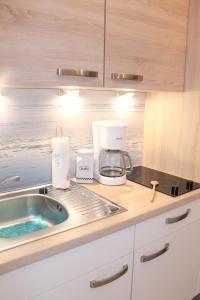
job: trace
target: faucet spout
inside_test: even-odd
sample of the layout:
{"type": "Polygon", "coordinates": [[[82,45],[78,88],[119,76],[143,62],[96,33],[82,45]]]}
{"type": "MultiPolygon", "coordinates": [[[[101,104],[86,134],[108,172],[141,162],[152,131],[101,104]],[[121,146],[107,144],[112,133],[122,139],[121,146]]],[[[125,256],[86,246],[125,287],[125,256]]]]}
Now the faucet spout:
{"type": "Polygon", "coordinates": [[[9,176],[11,177],[7,177],[1,180],[0,181],[0,185],[3,184],[7,184],[5,183],[20,181],[21,177],[20,179],[20,176],[9,176]]]}

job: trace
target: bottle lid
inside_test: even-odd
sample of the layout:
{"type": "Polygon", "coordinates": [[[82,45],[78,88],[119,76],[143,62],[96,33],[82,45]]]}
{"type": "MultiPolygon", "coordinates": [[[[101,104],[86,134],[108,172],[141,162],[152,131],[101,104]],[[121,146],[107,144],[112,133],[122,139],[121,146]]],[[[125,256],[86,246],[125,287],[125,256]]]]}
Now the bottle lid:
{"type": "Polygon", "coordinates": [[[56,137],[63,137],[63,130],[62,126],[58,125],[57,127],[56,125],[56,137]]]}

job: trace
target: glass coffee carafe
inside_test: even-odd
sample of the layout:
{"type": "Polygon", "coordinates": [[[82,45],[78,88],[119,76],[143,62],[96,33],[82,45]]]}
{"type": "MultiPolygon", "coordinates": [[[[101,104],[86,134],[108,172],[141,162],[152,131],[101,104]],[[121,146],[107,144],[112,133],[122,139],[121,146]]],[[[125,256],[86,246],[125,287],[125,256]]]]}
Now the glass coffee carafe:
{"type": "Polygon", "coordinates": [[[131,172],[132,170],[132,164],[131,159],[128,153],[128,152],[120,150],[114,150],[104,149],[100,151],[99,164],[99,171],[100,175],[107,177],[120,177],[124,176],[127,172],[131,172]]]}

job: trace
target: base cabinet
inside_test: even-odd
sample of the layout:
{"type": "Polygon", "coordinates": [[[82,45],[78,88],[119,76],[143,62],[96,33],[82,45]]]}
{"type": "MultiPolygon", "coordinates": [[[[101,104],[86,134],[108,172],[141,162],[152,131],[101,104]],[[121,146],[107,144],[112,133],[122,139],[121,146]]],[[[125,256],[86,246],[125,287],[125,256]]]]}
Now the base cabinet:
{"type": "Polygon", "coordinates": [[[33,299],[34,300],[64,300],[68,299],[75,300],[109,300],[113,299],[118,300],[130,300],[131,288],[132,272],[131,265],[132,258],[132,254],[127,256],[96,270],[60,286],[55,289],[48,292],[33,299]],[[94,287],[91,287],[92,283],[94,284],[94,287]]]}
{"type": "Polygon", "coordinates": [[[188,205],[153,218],[136,225],[111,234],[81,246],[56,255],[0,276],[0,299],[5,300],[116,300],[199,300],[200,284],[200,221],[197,217],[200,213],[199,200],[188,205]]]}
{"type": "Polygon", "coordinates": [[[118,300],[130,300],[131,295],[132,275],[134,235],[134,226],[127,228],[103,237],[67,251],[58,254],[26,266],[7,273],[0,276],[0,299],[3,300],[92,300],[109,300],[113,299],[118,300]]]}
{"type": "Polygon", "coordinates": [[[133,285],[132,300],[145,300],[149,299],[156,300],[191,300],[197,293],[197,281],[200,268],[200,254],[199,250],[200,246],[199,231],[200,233],[200,222],[198,221],[172,233],[135,251],[134,260],[133,285]]]}

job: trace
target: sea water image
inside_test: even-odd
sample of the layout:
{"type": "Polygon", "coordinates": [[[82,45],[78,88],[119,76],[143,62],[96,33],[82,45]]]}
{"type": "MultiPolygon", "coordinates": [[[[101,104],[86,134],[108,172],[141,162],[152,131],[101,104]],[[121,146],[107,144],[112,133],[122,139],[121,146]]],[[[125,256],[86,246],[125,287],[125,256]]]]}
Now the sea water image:
{"type": "Polygon", "coordinates": [[[127,126],[126,149],[130,153],[134,165],[141,164],[142,159],[143,139],[144,99],[144,97],[138,96],[128,108],[124,111],[115,108],[115,97],[105,92],[85,92],[80,98],[81,105],[78,111],[71,111],[70,102],[64,105],[60,101],[59,97],[50,90],[9,90],[8,94],[4,98],[0,107],[0,180],[8,176],[19,175],[21,178],[20,182],[14,182],[0,186],[1,191],[51,182],[51,140],[56,134],[56,126],[62,126],[64,136],[70,137],[71,167],[71,175],[74,176],[74,170],[75,152],[80,148],[92,148],[92,121],[101,120],[119,120],[125,122],[127,126]]]}

